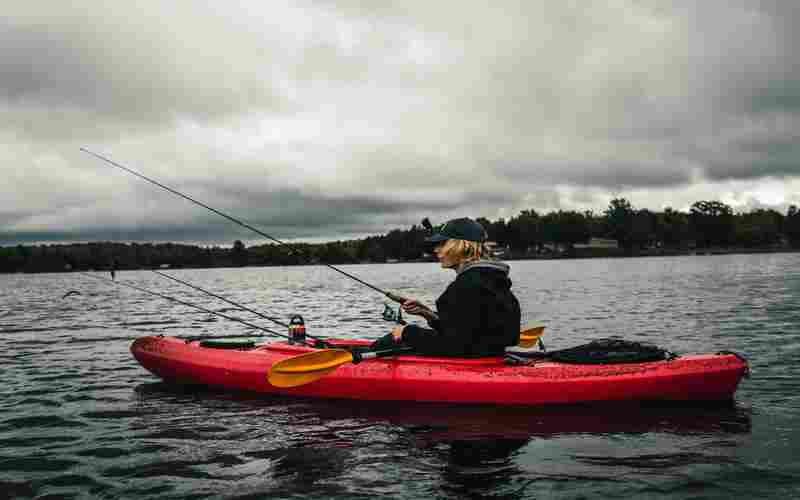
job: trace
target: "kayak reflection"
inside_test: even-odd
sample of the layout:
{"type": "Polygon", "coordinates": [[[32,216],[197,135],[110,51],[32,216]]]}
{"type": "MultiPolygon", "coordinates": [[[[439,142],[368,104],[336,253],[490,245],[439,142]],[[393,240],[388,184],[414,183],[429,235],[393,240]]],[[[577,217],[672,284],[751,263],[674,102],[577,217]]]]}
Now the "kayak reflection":
{"type": "Polygon", "coordinates": [[[547,437],[568,434],[604,434],[661,432],[677,434],[737,434],[750,432],[751,424],[750,410],[729,403],[700,406],[696,404],[686,405],[623,404],[554,406],[541,408],[468,406],[452,406],[437,404],[413,404],[361,403],[357,405],[346,401],[330,402],[307,401],[308,405],[326,419],[361,418],[376,421],[384,421],[407,429],[419,437],[437,440],[461,440],[489,438],[522,439],[533,437],[547,437]]]}
{"type": "Polygon", "coordinates": [[[138,409],[131,433],[147,441],[174,443],[176,434],[184,439],[175,453],[182,456],[188,451],[204,459],[192,465],[216,481],[234,474],[260,495],[316,494],[326,497],[346,497],[353,491],[393,494],[402,491],[407,498],[436,496],[444,491],[457,499],[481,494],[519,499],[531,493],[524,491],[531,480],[558,481],[599,472],[613,477],[620,459],[628,469],[652,467],[655,456],[660,464],[726,461],[725,453],[735,451],[737,441],[751,432],[751,411],[732,403],[706,406],[635,404],[593,405],[536,408],[364,402],[271,397],[159,383],[142,384],[136,389],[138,409]],[[683,447],[701,446],[688,454],[683,447]],[[635,443],[650,443],[644,451],[635,443]],[[409,483],[409,473],[420,479],[409,483]]]}
{"type": "Polygon", "coordinates": [[[403,428],[419,439],[452,440],[491,438],[520,439],[555,436],[566,434],[602,434],[658,432],[677,434],[736,434],[749,433],[751,428],[751,410],[733,402],[697,403],[686,404],[646,402],[535,407],[508,407],[452,405],[432,403],[380,402],[305,399],[257,396],[246,393],[227,393],[214,389],[178,386],[158,382],[141,385],[136,389],[141,401],[189,395],[195,401],[226,401],[230,404],[290,410],[308,420],[310,414],[332,426],[337,421],[356,419],[367,425],[386,423],[403,428]]]}

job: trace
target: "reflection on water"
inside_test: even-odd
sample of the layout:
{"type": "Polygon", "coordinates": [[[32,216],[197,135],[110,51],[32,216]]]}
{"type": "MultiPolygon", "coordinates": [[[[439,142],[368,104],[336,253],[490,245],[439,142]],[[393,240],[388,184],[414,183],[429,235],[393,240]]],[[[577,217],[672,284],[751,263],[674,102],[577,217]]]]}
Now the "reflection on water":
{"type": "Polygon", "coordinates": [[[242,480],[249,478],[243,467],[257,475],[260,488],[290,487],[294,493],[341,494],[328,482],[358,470],[370,470],[378,477],[403,464],[411,467],[429,482],[433,482],[454,497],[503,492],[503,498],[523,498],[528,490],[519,477],[531,476],[546,481],[563,481],[565,477],[594,477],[599,469],[611,474],[620,467],[644,470],[679,468],[699,464],[724,464],[731,461],[729,455],[751,431],[751,410],[733,403],[693,406],[648,404],[584,405],[541,408],[470,406],[454,407],[445,405],[300,399],[224,393],[216,390],[175,386],[159,383],[142,384],[135,389],[144,417],[136,419],[136,429],[158,429],[148,439],[228,442],[226,454],[257,441],[259,449],[250,449],[237,458],[215,458],[216,462],[229,462],[242,480]],[[585,441],[568,456],[559,457],[560,464],[555,472],[550,462],[527,464],[521,451],[527,448],[546,450],[551,442],[563,451],[577,441],[585,441]],[[194,427],[204,420],[196,414],[196,407],[212,408],[215,415],[225,415],[224,425],[194,427]],[[649,439],[659,435],[662,442],[653,449],[637,449],[637,436],[649,439]],[[249,435],[255,417],[265,424],[255,435],[249,435]],[[631,442],[620,446],[597,446],[600,441],[631,442]],[[686,442],[693,442],[694,451],[686,451],[686,442]]]}
{"type": "MultiPolygon", "coordinates": [[[[142,335],[218,336],[252,334],[246,327],[142,294],[71,274],[35,275],[0,275],[0,487],[0,498],[124,498],[147,499],[232,498],[605,498],[797,498],[800,481],[800,364],[800,254],[774,255],[512,262],[512,276],[525,321],[545,322],[547,347],[556,349],[611,335],[657,344],[677,353],[731,350],[747,355],[754,374],[740,385],[735,404],[724,406],[587,405],[541,409],[476,407],[266,398],[170,386],[158,382],[132,359],[128,346],[142,335]]],[[[302,313],[311,335],[378,338],[392,326],[382,320],[383,298],[318,266],[290,268],[257,268],[171,271],[183,279],[280,319],[302,313]]],[[[430,264],[348,266],[348,270],[374,284],[432,303],[453,275],[430,264]]],[[[119,273],[117,279],[247,319],[251,316],[145,271],[119,273]]]]}
{"type": "Polygon", "coordinates": [[[287,432],[291,433],[310,418],[327,422],[359,422],[375,424],[389,424],[403,428],[421,437],[427,435],[439,440],[463,440],[487,438],[525,438],[587,433],[596,434],[662,432],[678,434],[738,434],[750,432],[751,410],[732,402],[694,403],[690,404],[650,402],[565,405],[541,407],[499,407],[480,405],[451,405],[431,403],[386,402],[337,400],[322,400],[307,398],[271,397],[246,393],[230,393],[211,388],[171,385],[162,381],[138,385],[135,389],[141,408],[163,408],[174,405],[176,412],[189,401],[220,404],[250,408],[267,408],[298,417],[297,421],[288,421],[287,432]]]}

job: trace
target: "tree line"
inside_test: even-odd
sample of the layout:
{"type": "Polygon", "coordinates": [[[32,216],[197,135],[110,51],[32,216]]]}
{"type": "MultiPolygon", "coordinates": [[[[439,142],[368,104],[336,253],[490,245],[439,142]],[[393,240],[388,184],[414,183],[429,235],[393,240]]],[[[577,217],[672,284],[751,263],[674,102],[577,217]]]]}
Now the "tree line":
{"type": "MultiPolygon", "coordinates": [[[[800,209],[791,205],[785,215],[771,209],[755,209],[745,213],[737,213],[728,205],[719,201],[697,201],[685,212],[668,208],[660,212],[635,208],[626,198],[614,198],[601,214],[590,211],[557,211],[541,214],[533,210],[524,210],[507,220],[479,218],[499,254],[506,258],[577,257],[686,253],[693,251],[772,250],[800,248],[800,209]],[[588,244],[595,239],[614,240],[615,246],[594,247],[588,244]]],[[[208,247],[171,243],[154,244],[104,242],[0,247],[0,272],[58,272],[69,270],[149,269],[163,267],[201,268],[312,264],[319,263],[338,264],[368,262],[431,260],[431,248],[425,243],[426,229],[415,225],[408,229],[395,229],[385,234],[359,239],[314,244],[306,243],[291,244],[292,249],[276,244],[266,244],[247,247],[238,239],[231,247],[208,247]]]]}

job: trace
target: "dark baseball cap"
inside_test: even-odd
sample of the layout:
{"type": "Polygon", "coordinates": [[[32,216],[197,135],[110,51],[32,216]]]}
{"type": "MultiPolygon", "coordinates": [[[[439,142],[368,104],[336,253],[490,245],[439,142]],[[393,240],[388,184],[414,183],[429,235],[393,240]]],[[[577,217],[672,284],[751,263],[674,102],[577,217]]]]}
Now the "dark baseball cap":
{"type": "Polygon", "coordinates": [[[483,226],[479,223],[469,218],[457,218],[449,221],[431,236],[425,239],[426,242],[437,243],[451,239],[455,239],[479,242],[483,242],[487,240],[487,234],[483,226]]]}

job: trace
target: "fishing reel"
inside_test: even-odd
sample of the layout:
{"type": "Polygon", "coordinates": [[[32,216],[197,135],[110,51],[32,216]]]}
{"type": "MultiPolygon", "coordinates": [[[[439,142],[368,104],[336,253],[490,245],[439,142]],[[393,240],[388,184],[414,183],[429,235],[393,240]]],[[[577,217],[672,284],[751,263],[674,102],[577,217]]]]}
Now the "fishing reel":
{"type": "Polygon", "coordinates": [[[301,315],[296,314],[291,317],[288,328],[289,338],[289,344],[298,344],[302,345],[305,344],[306,334],[305,324],[301,315]]]}
{"type": "Polygon", "coordinates": [[[384,310],[382,314],[382,318],[387,321],[397,323],[402,325],[406,324],[402,317],[402,307],[398,306],[397,310],[393,309],[388,303],[384,303],[384,310]]]}

